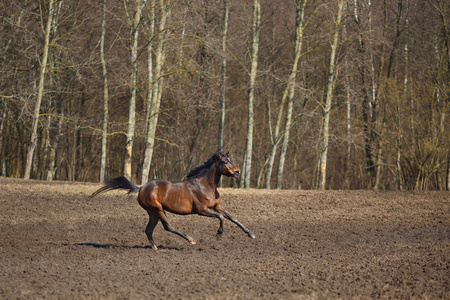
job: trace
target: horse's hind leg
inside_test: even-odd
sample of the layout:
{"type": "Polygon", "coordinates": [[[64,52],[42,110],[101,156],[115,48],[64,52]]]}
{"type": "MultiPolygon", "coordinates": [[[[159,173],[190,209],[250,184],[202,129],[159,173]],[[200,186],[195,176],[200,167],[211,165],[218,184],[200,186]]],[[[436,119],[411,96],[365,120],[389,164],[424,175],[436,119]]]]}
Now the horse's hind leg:
{"type": "Polygon", "coordinates": [[[196,244],[195,240],[191,237],[172,228],[168,221],[168,220],[164,212],[162,211],[160,211],[158,215],[159,215],[159,219],[160,219],[163,225],[165,230],[171,232],[180,236],[187,240],[190,244],[196,244]]]}
{"type": "Polygon", "coordinates": [[[152,248],[155,250],[157,250],[157,246],[153,239],[153,232],[159,220],[159,217],[150,213],[149,214],[149,221],[145,230],[145,232],[152,248]]]}
{"type": "Polygon", "coordinates": [[[232,215],[224,209],[223,209],[219,206],[217,206],[216,209],[219,213],[223,214],[227,219],[231,221],[237,225],[246,233],[247,233],[250,238],[255,239],[256,237],[248,228],[241,223],[232,215]]]}

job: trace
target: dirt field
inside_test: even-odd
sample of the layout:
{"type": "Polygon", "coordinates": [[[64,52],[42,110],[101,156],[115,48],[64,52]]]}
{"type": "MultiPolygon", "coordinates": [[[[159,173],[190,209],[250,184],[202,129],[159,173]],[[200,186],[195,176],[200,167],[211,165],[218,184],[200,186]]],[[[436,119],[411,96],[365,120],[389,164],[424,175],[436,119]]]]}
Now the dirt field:
{"type": "Polygon", "coordinates": [[[197,216],[179,216],[167,214],[174,227],[196,238],[197,245],[191,245],[181,238],[166,232],[159,223],[153,236],[160,248],[156,251],[149,249],[144,231],[147,221],[146,213],[138,205],[134,195],[128,195],[124,192],[108,192],[90,200],[86,197],[100,186],[95,184],[29,181],[0,178],[0,298],[5,299],[77,299],[81,298],[106,299],[322,299],[365,299],[369,298],[420,299],[450,299],[450,194],[446,192],[401,193],[396,192],[348,191],[274,191],[221,189],[222,205],[253,231],[258,238],[252,240],[230,221],[225,222],[225,231],[221,239],[215,236],[218,220],[197,216]],[[79,244],[85,242],[105,243],[104,247],[79,244]]]}

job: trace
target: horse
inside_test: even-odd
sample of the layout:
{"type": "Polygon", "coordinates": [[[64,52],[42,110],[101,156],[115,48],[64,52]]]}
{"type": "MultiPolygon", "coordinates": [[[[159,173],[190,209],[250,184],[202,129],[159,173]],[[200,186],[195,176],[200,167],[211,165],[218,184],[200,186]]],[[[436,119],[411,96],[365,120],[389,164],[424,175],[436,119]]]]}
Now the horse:
{"type": "Polygon", "coordinates": [[[153,232],[158,222],[161,221],[165,230],[180,236],[185,239],[191,244],[196,244],[195,240],[191,237],[173,228],[170,224],[166,215],[166,211],[180,215],[197,214],[201,216],[213,217],[219,219],[219,228],[216,234],[220,237],[223,232],[223,224],[225,218],[239,226],[250,238],[255,239],[256,237],[252,232],[221,206],[221,199],[217,187],[221,176],[239,178],[241,172],[239,168],[235,166],[229,156],[229,152],[225,153],[221,152],[216,152],[202,165],[190,171],[184,181],[172,181],[160,179],[155,179],[146,183],[140,188],[126,178],[122,176],[110,179],[106,184],[91,195],[91,198],[99,194],[107,191],[119,189],[128,190],[128,193],[138,193],[137,200],[140,206],[147,211],[149,218],[145,231],[151,247],[155,250],[158,248],[153,238],[153,232]]]}

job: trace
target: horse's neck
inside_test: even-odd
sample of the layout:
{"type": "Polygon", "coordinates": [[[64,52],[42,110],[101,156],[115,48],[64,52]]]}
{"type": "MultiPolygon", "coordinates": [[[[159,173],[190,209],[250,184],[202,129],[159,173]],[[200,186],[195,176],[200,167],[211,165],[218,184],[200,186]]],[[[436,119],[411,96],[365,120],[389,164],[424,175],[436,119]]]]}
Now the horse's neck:
{"type": "Polygon", "coordinates": [[[187,179],[190,180],[195,180],[203,177],[211,188],[216,189],[217,186],[219,182],[221,175],[218,169],[218,163],[214,163],[211,167],[201,170],[200,173],[190,178],[187,179]]]}
{"type": "Polygon", "coordinates": [[[215,189],[217,186],[220,180],[221,175],[218,169],[218,163],[214,163],[208,170],[206,174],[207,178],[208,176],[208,181],[213,188],[215,189]]]}

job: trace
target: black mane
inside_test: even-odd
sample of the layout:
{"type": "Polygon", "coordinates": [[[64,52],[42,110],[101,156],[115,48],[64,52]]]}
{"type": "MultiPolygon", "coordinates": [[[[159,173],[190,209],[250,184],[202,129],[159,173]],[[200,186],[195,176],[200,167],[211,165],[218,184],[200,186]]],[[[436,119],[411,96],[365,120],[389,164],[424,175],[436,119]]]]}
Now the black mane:
{"type": "MultiPolygon", "coordinates": [[[[191,170],[188,174],[186,178],[189,178],[198,175],[201,171],[205,169],[209,169],[215,162],[220,160],[220,159],[218,155],[219,151],[212,156],[202,165],[191,170]]],[[[227,156],[226,155],[220,152],[223,156],[227,156]]]]}

